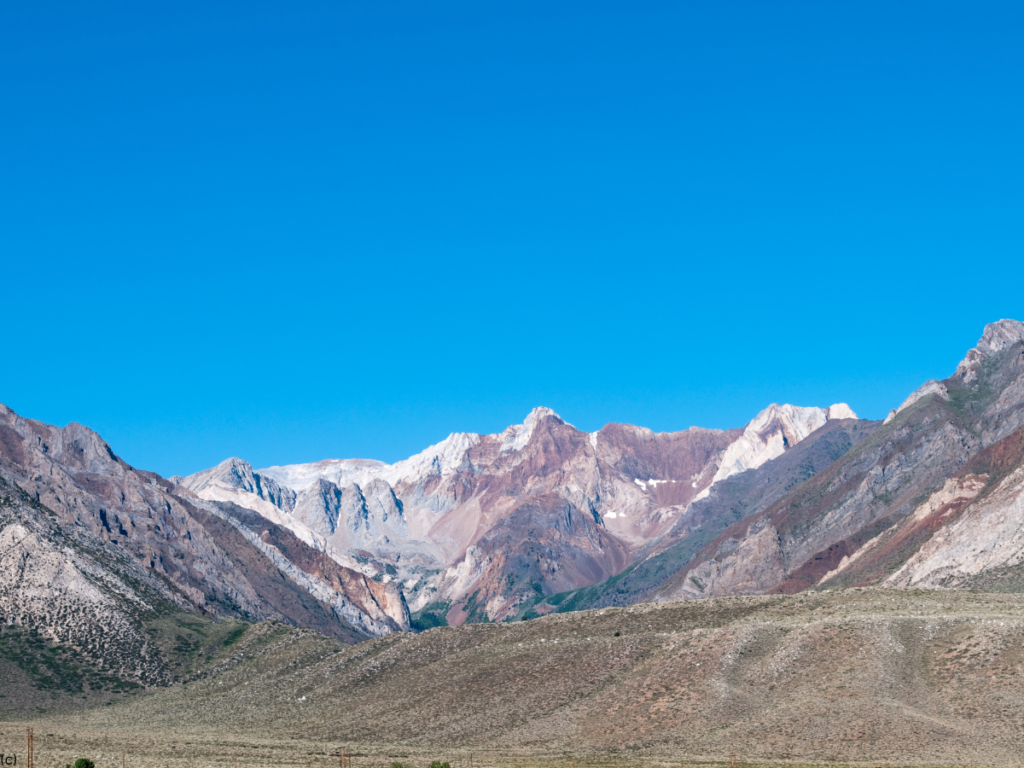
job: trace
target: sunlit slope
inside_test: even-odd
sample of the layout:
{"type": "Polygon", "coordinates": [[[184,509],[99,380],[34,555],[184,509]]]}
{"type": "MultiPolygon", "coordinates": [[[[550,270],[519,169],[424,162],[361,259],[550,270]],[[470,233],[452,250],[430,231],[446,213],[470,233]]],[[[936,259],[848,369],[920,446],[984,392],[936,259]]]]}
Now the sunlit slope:
{"type": "Polygon", "coordinates": [[[871,589],[783,596],[740,597],[553,615],[534,621],[435,629],[418,635],[396,634],[350,647],[307,631],[263,624],[252,630],[259,644],[241,636],[230,664],[216,674],[90,714],[82,727],[166,734],[221,733],[332,743],[431,745],[578,751],[638,750],[645,754],[721,755],[732,751],[754,758],[1014,763],[1024,746],[1020,723],[1024,717],[1024,599],[1016,595],[871,589]]]}

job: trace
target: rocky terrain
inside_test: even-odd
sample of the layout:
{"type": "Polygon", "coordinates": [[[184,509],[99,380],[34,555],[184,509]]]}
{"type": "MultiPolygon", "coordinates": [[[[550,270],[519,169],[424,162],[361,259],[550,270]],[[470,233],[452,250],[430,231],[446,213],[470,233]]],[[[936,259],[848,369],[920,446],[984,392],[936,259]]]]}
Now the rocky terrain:
{"type": "Polygon", "coordinates": [[[882,422],[828,422],[780,457],[711,485],[706,498],[694,500],[653,554],[613,577],[587,588],[536,599],[530,614],[651,600],[693,599],[736,594],[787,593],[816,588],[886,584],[894,586],[971,587],[1012,591],[1024,589],[1021,544],[1023,473],[1021,461],[1024,415],[1024,323],[1006,320],[987,326],[981,339],[948,380],[925,382],[882,422]]]}
{"type": "Polygon", "coordinates": [[[1017,588],[1022,477],[1019,447],[1024,416],[1024,323],[1005,320],[990,325],[950,379],[924,383],[881,423],[862,421],[844,404],[823,408],[770,405],[742,429],[662,433],[615,423],[591,434],[578,430],[549,409],[537,408],[520,424],[493,435],[458,433],[404,461],[334,460],[258,470],[236,457],[201,473],[167,480],[124,464],[97,434],[75,423],[62,429],[27,420],[0,406],[0,469],[14,486],[55,514],[59,527],[91,534],[98,548],[133,565],[136,579],[185,611],[251,620],[276,619],[354,641],[400,629],[539,616],[556,611],[656,601],[873,584],[1017,588]]]}
{"type": "MultiPolygon", "coordinates": [[[[152,473],[136,470],[120,460],[98,435],[76,423],[60,429],[21,417],[0,405],[0,474],[14,506],[0,529],[0,566],[6,577],[0,588],[23,598],[33,586],[35,612],[67,624],[105,625],[87,605],[89,579],[108,582],[123,605],[151,606],[153,596],[180,611],[202,616],[284,621],[353,642],[410,626],[408,613],[400,589],[346,567],[295,535],[291,529],[229,502],[206,501],[152,473]],[[78,597],[68,603],[62,590],[51,585],[67,582],[78,597]],[[49,520],[45,537],[37,525],[49,520]],[[59,566],[74,569],[65,573],[53,570],[59,566]]],[[[8,623],[32,624],[30,604],[23,601],[9,604],[8,623]]],[[[47,627],[49,637],[65,639],[51,624],[47,627]]]]}
{"type": "Polygon", "coordinates": [[[341,562],[354,557],[370,562],[385,579],[400,582],[411,608],[437,623],[456,624],[521,616],[533,608],[538,598],[601,582],[667,546],[700,517],[701,502],[723,482],[775,460],[829,426],[859,423],[851,409],[842,403],[826,409],[771,405],[743,429],[725,431],[694,428],[678,433],[657,433],[632,425],[611,424],[596,433],[581,432],[549,409],[537,408],[523,422],[495,435],[455,434],[418,455],[392,465],[364,460],[337,460],[257,470],[235,457],[216,467],[176,481],[204,499],[233,501],[288,526],[305,528],[305,537],[341,562]]]}
{"type": "Polygon", "coordinates": [[[657,600],[768,592],[794,592],[813,587],[878,584],[964,586],[983,572],[1016,566],[1021,561],[1021,426],[1024,421],[1024,325],[1012,320],[988,325],[977,347],[970,351],[953,376],[942,382],[929,382],[912,395],[885,423],[829,467],[793,489],[762,512],[743,518],[706,545],[688,564],[657,589],[657,600]]]}
{"type": "Polygon", "coordinates": [[[51,512],[0,475],[0,625],[16,625],[69,646],[96,660],[113,676],[145,683],[170,683],[170,679],[162,655],[154,649],[138,617],[155,614],[166,602],[157,580],[138,570],[122,553],[107,551],[100,541],[85,532],[62,529],[51,512]]]}

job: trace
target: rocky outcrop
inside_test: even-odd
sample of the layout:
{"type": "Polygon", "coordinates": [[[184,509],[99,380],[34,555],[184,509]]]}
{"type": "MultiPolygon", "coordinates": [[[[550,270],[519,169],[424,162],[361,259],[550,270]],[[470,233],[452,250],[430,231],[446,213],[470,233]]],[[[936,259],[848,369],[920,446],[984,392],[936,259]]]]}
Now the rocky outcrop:
{"type": "Polygon", "coordinates": [[[254,496],[287,512],[293,511],[296,504],[296,493],[291,489],[280,486],[274,479],[253,470],[251,464],[240,459],[233,457],[212,468],[181,479],[180,484],[203,498],[213,499],[218,495],[211,492],[215,490],[232,495],[236,492],[242,492],[254,496]]]}
{"type": "Polygon", "coordinates": [[[930,380],[924,384],[908,396],[898,408],[891,410],[884,422],[886,424],[890,423],[898,414],[915,403],[922,398],[930,394],[934,394],[944,399],[948,400],[949,395],[946,386],[939,382],[934,380],[930,380]]]}
{"type": "Polygon", "coordinates": [[[986,326],[982,336],[977,345],[968,352],[958,366],[955,375],[963,386],[972,386],[978,383],[981,368],[985,361],[1018,344],[1024,343],[1024,323],[1010,319],[1003,319],[986,326]]]}
{"type": "Polygon", "coordinates": [[[983,451],[914,513],[909,523],[929,522],[935,531],[886,583],[893,586],[968,587],[984,581],[983,574],[1012,572],[1024,564],[1024,430],[1020,430],[983,451]]]}
{"type": "MultiPolygon", "coordinates": [[[[344,496],[343,492],[333,482],[320,478],[313,485],[301,494],[292,512],[293,517],[308,528],[324,537],[330,537],[336,530],[344,496]]],[[[351,492],[355,493],[355,488],[350,486],[351,492]]]]}

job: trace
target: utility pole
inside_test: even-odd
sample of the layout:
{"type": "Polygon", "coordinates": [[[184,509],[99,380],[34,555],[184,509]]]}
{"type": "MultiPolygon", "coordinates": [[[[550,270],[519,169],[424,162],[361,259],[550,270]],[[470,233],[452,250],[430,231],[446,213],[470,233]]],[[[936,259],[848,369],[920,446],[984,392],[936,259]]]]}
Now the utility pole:
{"type": "Polygon", "coordinates": [[[28,727],[27,732],[27,768],[33,768],[33,762],[34,758],[33,751],[33,729],[28,727]]]}

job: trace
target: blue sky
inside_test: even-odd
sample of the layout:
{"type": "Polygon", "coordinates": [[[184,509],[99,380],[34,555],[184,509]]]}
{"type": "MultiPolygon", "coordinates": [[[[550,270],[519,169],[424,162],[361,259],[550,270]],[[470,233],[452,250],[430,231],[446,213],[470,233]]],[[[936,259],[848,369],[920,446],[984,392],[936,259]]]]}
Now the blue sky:
{"type": "Polygon", "coordinates": [[[259,466],[340,457],[403,458],[455,431],[497,432],[544,404],[584,430],[621,420],[661,430],[740,426],[771,401],[823,405],[844,400],[864,417],[881,418],[926,378],[948,376],[989,320],[1024,316],[1024,6],[1019,3],[734,3],[566,2],[40,3],[0,4],[0,320],[5,330],[0,399],[23,415],[59,424],[80,421],[98,430],[129,463],[166,474],[193,472],[236,454],[259,466]]]}

